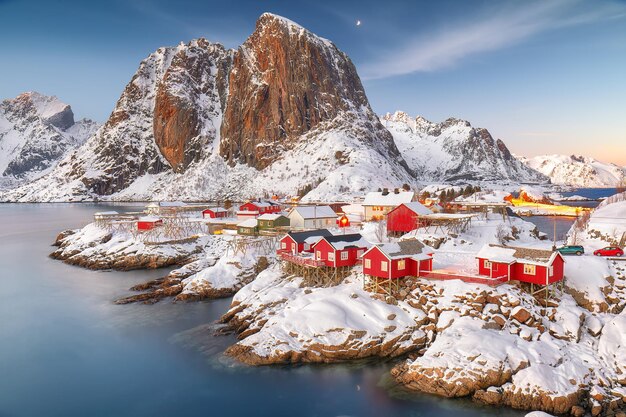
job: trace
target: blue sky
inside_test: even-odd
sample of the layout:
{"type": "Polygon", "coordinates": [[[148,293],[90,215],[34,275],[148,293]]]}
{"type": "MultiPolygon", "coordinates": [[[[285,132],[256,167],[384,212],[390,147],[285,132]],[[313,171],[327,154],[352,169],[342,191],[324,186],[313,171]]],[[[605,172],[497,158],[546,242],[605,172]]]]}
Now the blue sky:
{"type": "Polygon", "coordinates": [[[157,48],[202,36],[235,49],[253,31],[256,18],[266,10],[289,18],[333,42],[350,56],[359,71],[374,111],[381,113],[399,110],[437,122],[452,116],[469,120],[475,126],[487,127],[495,137],[502,138],[514,152],[530,156],[546,153],[579,153],[626,165],[626,1],[553,0],[549,1],[368,1],[162,1],[152,0],[70,1],[58,0],[36,1],[0,0],[0,98],[8,98],[30,89],[57,96],[71,105],[78,116],[104,121],[141,60],[157,48]]]}

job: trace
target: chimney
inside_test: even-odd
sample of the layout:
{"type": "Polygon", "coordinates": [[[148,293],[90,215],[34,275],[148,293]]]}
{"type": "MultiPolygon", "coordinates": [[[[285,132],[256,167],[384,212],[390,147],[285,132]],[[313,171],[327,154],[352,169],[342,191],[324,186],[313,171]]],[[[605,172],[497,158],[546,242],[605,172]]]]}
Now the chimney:
{"type": "Polygon", "coordinates": [[[399,194],[399,189],[398,188],[394,188],[394,194],[399,194]]]}
{"type": "Polygon", "coordinates": [[[388,188],[383,188],[382,195],[385,196],[389,194],[389,192],[388,188]]]}

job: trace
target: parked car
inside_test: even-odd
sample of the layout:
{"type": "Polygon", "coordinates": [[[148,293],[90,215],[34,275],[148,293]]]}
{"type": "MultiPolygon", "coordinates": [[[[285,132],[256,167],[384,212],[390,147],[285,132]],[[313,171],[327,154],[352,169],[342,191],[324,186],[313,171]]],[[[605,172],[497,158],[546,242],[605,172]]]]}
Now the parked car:
{"type": "Polygon", "coordinates": [[[555,249],[558,251],[562,254],[565,255],[574,255],[574,254],[579,256],[583,254],[584,254],[584,247],[579,245],[566,245],[555,249]]]}
{"type": "Polygon", "coordinates": [[[601,256],[623,256],[624,252],[622,249],[616,246],[611,246],[609,247],[605,247],[594,251],[594,255],[601,256]]]}

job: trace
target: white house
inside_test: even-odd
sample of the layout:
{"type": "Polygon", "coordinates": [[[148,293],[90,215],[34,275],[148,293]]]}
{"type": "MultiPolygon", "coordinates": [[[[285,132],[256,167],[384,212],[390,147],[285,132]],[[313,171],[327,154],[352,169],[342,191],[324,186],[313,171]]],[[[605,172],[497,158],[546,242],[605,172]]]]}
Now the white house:
{"type": "Polygon", "coordinates": [[[362,204],[364,208],[365,221],[377,220],[381,220],[393,209],[403,203],[409,203],[414,200],[415,195],[413,191],[407,191],[396,189],[390,191],[386,189],[381,192],[371,192],[367,194],[362,204]]]}
{"type": "Polygon", "coordinates": [[[337,215],[331,207],[327,206],[295,206],[287,217],[290,219],[290,227],[298,229],[310,229],[332,227],[336,226],[337,215]]]}

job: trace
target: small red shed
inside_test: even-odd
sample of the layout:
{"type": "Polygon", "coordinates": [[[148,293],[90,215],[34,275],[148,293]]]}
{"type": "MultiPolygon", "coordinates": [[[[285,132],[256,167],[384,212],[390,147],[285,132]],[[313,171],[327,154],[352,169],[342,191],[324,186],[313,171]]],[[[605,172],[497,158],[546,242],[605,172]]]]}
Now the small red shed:
{"type": "Polygon", "coordinates": [[[208,208],[202,211],[203,218],[223,218],[227,217],[228,211],[227,209],[220,207],[211,207],[213,208],[208,208]]]}
{"type": "Polygon", "coordinates": [[[357,263],[368,248],[372,245],[364,239],[361,234],[355,234],[338,235],[332,236],[322,237],[318,242],[313,245],[313,250],[315,255],[315,259],[319,261],[323,261],[324,265],[328,267],[335,267],[353,266],[357,263]]]}
{"type": "Polygon", "coordinates": [[[137,221],[137,230],[140,230],[145,231],[154,229],[154,228],[163,224],[163,221],[159,218],[151,216],[147,216],[143,217],[140,217],[137,221]]]}
{"type": "Polygon", "coordinates": [[[332,233],[326,229],[319,229],[317,230],[299,232],[288,232],[280,241],[280,245],[277,252],[288,253],[295,255],[304,252],[313,253],[313,245],[318,242],[321,238],[332,236],[332,233]]]}
{"type": "Polygon", "coordinates": [[[416,239],[408,239],[394,243],[390,243],[379,246],[374,246],[364,253],[363,258],[363,274],[373,278],[391,280],[402,278],[408,276],[419,276],[421,272],[432,271],[433,252],[425,245],[420,241],[416,239]]]}
{"type": "Polygon", "coordinates": [[[553,251],[519,247],[511,247],[491,244],[483,246],[477,255],[479,274],[493,278],[500,278],[504,280],[516,280],[533,284],[548,285],[562,280],[564,275],[564,257],[557,251],[553,251]]]}
{"type": "Polygon", "coordinates": [[[408,203],[402,203],[390,211],[387,215],[387,231],[388,235],[402,235],[418,228],[420,215],[432,214],[431,210],[427,208],[419,202],[410,202],[408,203]]]}

